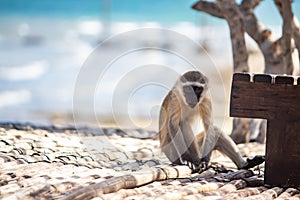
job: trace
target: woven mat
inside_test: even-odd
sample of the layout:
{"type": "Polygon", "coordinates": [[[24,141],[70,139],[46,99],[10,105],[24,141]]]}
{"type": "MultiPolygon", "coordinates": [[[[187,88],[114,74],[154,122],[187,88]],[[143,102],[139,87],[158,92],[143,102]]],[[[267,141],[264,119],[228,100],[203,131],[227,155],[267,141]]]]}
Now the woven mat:
{"type": "MultiPolygon", "coordinates": [[[[84,127],[78,128],[73,127],[37,126],[30,124],[2,123],[0,127],[0,194],[2,199],[137,199],[230,199],[249,198],[253,199],[267,198],[272,199],[278,197],[300,199],[299,189],[291,188],[284,189],[278,187],[270,188],[263,185],[263,166],[250,170],[236,170],[229,159],[217,153],[214,157],[212,167],[208,170],[200,174],[192,174],[187,166],[170,166],[169,162],[159,149],[159,143],[155,132],[140,130],[94,129],[84,127]]],[[[243,155],[252,156],[264,153],[264,145],[252,143],[239,146],[243,155]]]]}

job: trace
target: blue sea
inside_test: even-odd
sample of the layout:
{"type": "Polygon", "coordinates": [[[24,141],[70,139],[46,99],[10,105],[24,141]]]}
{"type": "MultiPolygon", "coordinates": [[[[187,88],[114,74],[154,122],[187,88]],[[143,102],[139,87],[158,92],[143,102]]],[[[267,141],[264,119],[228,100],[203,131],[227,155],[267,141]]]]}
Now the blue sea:
{"type": "MultiPolygon", "coordinates": [[[[21,0],[0,0],[0,13],[1,17],[36,17],[66,19],[72,19],[86,17],[100,20],[123,21],[154,21],[162,23],[175,23],[181,21],[186,21],[193,22],[202,21],[206,18],[210,20],[209,24],[220,24],[224,23],[223,20],[212,19],[204,14],[193,11],[190,8],[197,0],[157,0],[153,1],[147,0],[78,0],[62,0],[58,1],[46,0],[31,0],[27,1],[21,0]]],[[[271,25],[275,25],[279,24],[281,19],[276,9],[271,0],[266,0],[259,5],[256,9],[255,12],[262,22],[271,25]]],[[[294,13],[299,19],[300,13],[300,1],[294,1],[292,5],[293,7],[294,13]]]]}
{"type": "Polygon", "coordinates": [[[106,20],[108,16],[112,21],[155,21],[168,22],[194,20],[194,14],[191,12],[183,12],[181,8],[186,8],[187,11],[194,1],[188,0],[178,0],[175,2],[167,0],[159,1],[135,0],[123,1],[125,0],[91,0],[87,1],[81,0],[64,0],[60,1],[42,0],[44,1],[34,0],[27,1],[19,0],[2,0],[0,4],[1,8],[0,9],[1,15],[6,16],[24,16],[53,18],[67,18],[72,19],[80,17],[85,17],[106,20]]]}
{"type": "MultiPolygon", "coordinates": [[[[229,32],[226,21],[190,9],[196,0],[63,0],[56,1],[49,0],[0,0],[0,121],[20,121],[25,122],[48,123],[72,122],[74,113],[74,91],[79,87],[85,92],[85,84],[77,86],[77,79],[83,68],[89,63],[101,66],[106,58],[112,57],[107,74],[99,78],[93,97],[81,92],[76,109],[81,117],[88,121],[96,115],[101,117],[95,121],[115,122],[118,117],[134,120],[133,125],[138,124],[139,119],[150,121],[151,128],[157,118],[160,104],[167,91],[173,85],[176,75],[169,74],[170,70],[178,75],[185,71],[193,68],[187,57],[197,60],[200,70],[206,71],[212,66],[218,69],[230,68],[232,64],[229,32]],[[156,46],[156,50],[133,51],[118,57],[113,57],[118,50],[135,48],[139,49],[149,45],[156,46]],[[147,74],[139,72],[129,80],[125,79],[133,72],[148,65],[162,66],[147,74]],[[124,92],[118,95],[118,102],[124,106],[119,109],[114,109],[116,93],[121,86],[125,87],[124,92]],[[202,48],[195,48],[176,34],[184,36],[189,40],[199,44],[202,48]],[[133,31],[142,28],[148,28],[158,30],[151,34],[133,31]],[[92,56],[99,49],[101,59],[93,60],[92,56]],[[147,78],[150,80],[149,76],[153,76],[153,82],[145,84],[140,81],[147,78]],[[158,84],[160,79],[168,80],[164,85],[158,84]],[[184,58],[176,52],[189,53],[184,58]],[[90,104],[94,104],[93,111],[87,111],[90,104]],[[129,30],[133,34],[126,35],[129,30]],[[169,53],[163,49],[170,49],[169,53]]],[[[256,12],[258,17],[264,24],[272,29],[275,36],[279,36],[281,32],[281,18],[271,0],[265,0],[257,7],[256,12]]],[[[300,20],[300,1],[294,1],[293,6],[294,13],[300,20]]],[[[257,50],[257,46],[247,37],[250,49],[257,50]]],[[[215,80],[220,81],[216,74],[215,80]]],[[[90,77],[86,77],[87,83],[90,77]]],[[[219,82],[220,88],[223,84],[219,82]]]]}

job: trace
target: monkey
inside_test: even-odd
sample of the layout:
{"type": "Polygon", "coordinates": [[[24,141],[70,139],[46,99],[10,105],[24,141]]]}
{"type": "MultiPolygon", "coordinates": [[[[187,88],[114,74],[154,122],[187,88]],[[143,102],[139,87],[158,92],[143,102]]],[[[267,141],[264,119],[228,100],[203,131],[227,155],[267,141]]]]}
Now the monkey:
{"type": "Polygon", "coordinates": [[[208,163],[210,162],[211,152],[216,149],[222,152],[232,160],[239,169],[248,169],[264,162],[264,156],[257,156],[252,159],[244,160],[239,151],[238,147],[230,137],[213,124],[212,109],[212,105],[208,85],[208,78],[199,71],[189,71],[180,76],[171,90],[165,98],[162,104],[159,116],[159,133],[158,135],[161,149],[173,165],[188,165],[194,172],[207,169],[208,163]],[[195,136],[192,126],[197,120],[202,124],[204,130],[195,136]]]}

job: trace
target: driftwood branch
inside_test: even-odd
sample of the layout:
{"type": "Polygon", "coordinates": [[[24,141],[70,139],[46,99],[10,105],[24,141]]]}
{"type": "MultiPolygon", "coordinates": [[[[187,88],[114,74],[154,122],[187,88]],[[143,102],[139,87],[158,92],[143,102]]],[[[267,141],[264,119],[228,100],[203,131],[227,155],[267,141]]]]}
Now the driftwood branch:
{"type": "Polygon", "coordinates": [[[206,1],[201,0],[197,2],[191,7],[196,10],[205,12],[215,17],[222,18],[224,18],[223,12],[221,8],[215,3],[211,2],[208,2],[206,1]]]}
{"type": "Polygon", "coordinates": [[[300,62],[300,27],[298,19],[294,16],[293,19],[292,28],[293,26],[293,37],[295,44],[296,47],[298,51],[299,60],[300,62]]]}
{"type": "MultiPolygon", "coordinates": [[[[283,19],[286,18],[287,20],[287,17],[290,18],[292,17],[291,22],[291,27],[292,31],[291,35],[294,40],[295,46],[298,52],[299,59],[300,61],[300,27],[299,22],[296,16],[293,15],[293,13],[290,7],[287,9],[291,10],[291,14],[294,16],[285,16],[283,14],[284,7],[283,9],[282,3],[278,0],[275,0],[275,5],[276,3],[277,8],[283,19]]],[[[284,4],[288,3],[288,1],[283,1],[284,4]]],[[[283,34],[285,31],[285,29],[283,29],[283,34]]],[[[289,26],[288,28],[290,28],[289,26]]]]}
{"type": "Polygon", "coordinates": [[[283,66],[287,69],[283,70],[288,74],[292,74],[293,72],[292,52],[291,47],[291,41],[293,33],[292,25],[293,19],[294,18],[291,6],[291,2],[288,0],[274,0],[279,12],[281,15],[283,19],[282,34],[282,36],[278,41],[280,44],[282,51],[282,53],[281,53],[284,64],[283,66]]]}
{"type": "Polygon", "coordinates": [[[243,8],[245,10],[252,10],[259,5],[259,3],[263,0],[243,0],[241,4],[241,8],[243,8]]]}
{"type": "Polygon", "coordinates": [[[263,24],[259,22],[254,13],[254,8],[260,4],[261,0],[254,1],[248,0],[244,0],[241,5],[240,8],[244,18],[244,23],[246,32],[248,33],[250,37],[254,39],[257,44],[261,47],[262,46],[266,46],[266,44],[270,44],[274,42],[271,37],[271,31],[266,28],[263,24]]]}
{"type": "Polygon", "coordinates": [[[249,70],[248,65],[248,56],[246,46],[245,44],[243,16],[240,11],[238,6],[234,0],[218,0],[217,3],[204,1],[200,0],[191,7],[196,10],[205,12],[213,16],[220,18],[225,18],[227,21],[230,28],[230,34],[231,38],[233,55],[234,69],[235,72],[246,72],[249,70]]]}
{"type": "Polygon", "coordinates": [[[249,35],[258,45],[264,56],[265,60],[265,67],[264,72],[266,73],[281,74],[286,73],[284,68],[282,66],[280,52],[281,47],[278,41],[276,41],[272,35],[272,32],[263,25],[257,18],[254,13],[255,6],[258,6],[261,1],[259,0],[244,0],[240,7],[242,13],[244,17],[245,29],[249,35]]]}
{"type": "Polygon", "coordinates": [[[217,5],[222,8],[224,15],[224,16],[227,21],[230,28],[230,33],[232,45],[232,49],[234,57],[234,71],[237,72],[245,72],[249,71],[248,64],[248,55],[245,42],[244,33],[244,27],[243,16],[234,0],[218,0],[217,5]]]}

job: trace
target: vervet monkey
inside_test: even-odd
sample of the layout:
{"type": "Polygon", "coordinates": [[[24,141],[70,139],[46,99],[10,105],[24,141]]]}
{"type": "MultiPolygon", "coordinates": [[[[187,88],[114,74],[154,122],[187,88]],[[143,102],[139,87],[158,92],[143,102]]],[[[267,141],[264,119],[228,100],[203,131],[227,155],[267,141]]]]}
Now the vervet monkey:
{"type": "Polygon", "coordinates": [[[244,168],[250,168],[256,165],[260,164],[264,161],[264,157],[256,157],[251,160],[244,160],[239,152],[238,148],[231,138],[213,124],[212,111],[212,106],[210,96],[208,92],[208,78],[198,71],[189,71],[181,76],[177,81],[172,89],[167,95],[164,100],[160,111],[159,124],[159,137],[161,149],[172,163],[181,165],[184,164],[188,165],[194,171],[205,169],[209,163],[212,150],[216,149],[219,150],[229,157],[236,165],[239,169],[244,168]],[[203,125],[204,130],[195,136],[192,127],[196,120],[203,125]]]}

